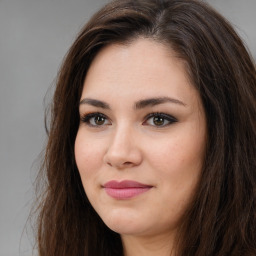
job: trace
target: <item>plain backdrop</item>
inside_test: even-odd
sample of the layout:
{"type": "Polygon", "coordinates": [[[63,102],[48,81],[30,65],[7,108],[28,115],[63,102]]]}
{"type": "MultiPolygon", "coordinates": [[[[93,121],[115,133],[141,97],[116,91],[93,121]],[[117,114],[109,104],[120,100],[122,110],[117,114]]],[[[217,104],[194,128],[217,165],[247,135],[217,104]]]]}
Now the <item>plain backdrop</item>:
{"type": "MultiPolygon", "coordinates": [[[[0,256],[16,256],[20,255],[31,256],[31,250],[33,242],[33,234],[28,235],[24,229],[34,193],[32,184],[37,172],[38,166],[37,158],[46,141],[46,137],[44,129],[44,107],[43,100],[48,88],[53,84],[62,59],[81,27],[98,8],[108,1],[105,0],[0,0],[0,161],[1,165],[0,178],[0,256]]],[[[216,7],[226,18],[230,20],[246,43],[255,59],[256,55],[256,0],[207,0],[210,4],[216,7]]]]}

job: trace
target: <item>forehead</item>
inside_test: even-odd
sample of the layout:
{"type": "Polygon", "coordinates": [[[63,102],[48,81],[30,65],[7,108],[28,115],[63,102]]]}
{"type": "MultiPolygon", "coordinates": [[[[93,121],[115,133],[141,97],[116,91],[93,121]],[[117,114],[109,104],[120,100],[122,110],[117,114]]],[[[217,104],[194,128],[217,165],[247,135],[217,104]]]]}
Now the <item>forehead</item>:
{"type": "Polygon", "coordinates": [[[119,97],[124,97],[131,94],[135,97],[152,97],[152,95],[161,97],[166,95],[184,98],[190,98],[191,94],[195,94],[195,89],[192,85],[186,71],[186,65],[185,61],[177,57],[177,54],[170,48],[158,42],[148,39],[138,39],[126,45],[120,44],[115,44],[109,45],[102,49],[96,56],[92,62],[85,78],[82,96],[93,97],[113,97],[118,93],[119,97]]]}

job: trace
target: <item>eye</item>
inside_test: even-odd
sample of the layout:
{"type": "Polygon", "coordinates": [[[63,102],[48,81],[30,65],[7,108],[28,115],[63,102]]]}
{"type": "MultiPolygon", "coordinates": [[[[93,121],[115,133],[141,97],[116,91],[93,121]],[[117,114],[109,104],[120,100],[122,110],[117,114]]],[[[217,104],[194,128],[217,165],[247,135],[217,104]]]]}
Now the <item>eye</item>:
{"type": "Polygon", "coordinates": [[[164,127],[169,125],[178,121],[177,119],[170,115],[163,113],[150,113],[146,118],[146,119],[143,123],[143,125],[148,125],[158,127],[164,127]]]}
{"type": "Polygon", "coordinates": [[[106,125],[110,125],[111,123],[105,115],[101,113],[91,113],[82,117],[81,120],[83,122],[90,126],[97,127],[106,125]]]}

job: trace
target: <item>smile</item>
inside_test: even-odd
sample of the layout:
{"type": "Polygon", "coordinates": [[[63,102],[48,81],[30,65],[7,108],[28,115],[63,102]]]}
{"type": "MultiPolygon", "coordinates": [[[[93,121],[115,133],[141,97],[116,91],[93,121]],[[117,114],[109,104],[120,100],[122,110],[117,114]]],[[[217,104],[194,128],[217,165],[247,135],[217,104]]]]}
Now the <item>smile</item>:
{"type": "Polygon", "coordinates": [[[116,199],[123,200],[132,198],[137,196],[150,190],[153,186],[139,183],[135,181],[125,180],[120,182],[112,180],[104,184],[103,187],[108,195],[113,198],[116,199]]]}

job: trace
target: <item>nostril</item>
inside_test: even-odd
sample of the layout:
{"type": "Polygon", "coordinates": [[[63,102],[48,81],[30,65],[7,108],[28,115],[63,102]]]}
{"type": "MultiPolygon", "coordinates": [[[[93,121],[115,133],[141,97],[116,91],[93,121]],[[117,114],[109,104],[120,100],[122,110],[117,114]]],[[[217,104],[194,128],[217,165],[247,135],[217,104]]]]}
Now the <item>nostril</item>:
{"type": "Polygon", "coordinates": [[[130,167],[134,165],[133,163],[128,161],[127,162],[112,164],[112,163],[108,161],[107,164],[112,167],[116,166],[118,169],[124,169],[122,168],[130,167]]]}
{"type": "Polygon", "coordinates": [[[131,144],[129,148],[127,143],[125,147],[121,147],[118,143],[118,148],[117,146],[116,148],[117,144],[115,144],[108,148],[107,149],[104,155],[103,160],[104,163],[111,167],[115,167],[119,169],[130,168],[139,165],[142,159],[142,156],[140,150],[137,150],[139,149],[131,146],[131,144]]]}
{"type": "Polygon", "coordinates": [[[132,165],[132,162],[125,162],[122,164],[127,166],[128,165],[132,165]]]}
{"type": "Polygon", "coordinates": [[[112,167],[112,164],[109,162],[107,162],[108,165],[112,167]]]}

